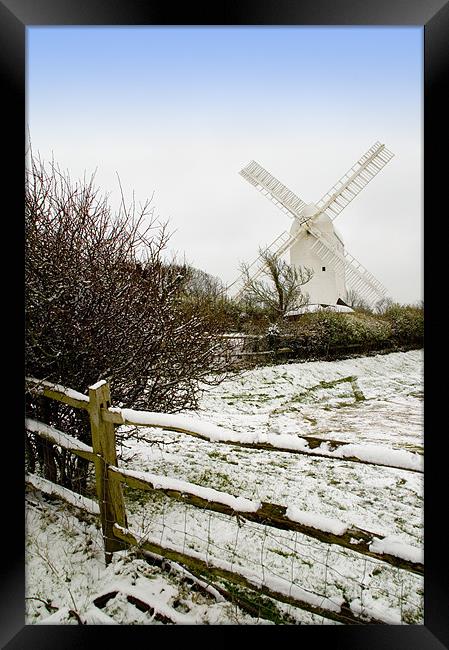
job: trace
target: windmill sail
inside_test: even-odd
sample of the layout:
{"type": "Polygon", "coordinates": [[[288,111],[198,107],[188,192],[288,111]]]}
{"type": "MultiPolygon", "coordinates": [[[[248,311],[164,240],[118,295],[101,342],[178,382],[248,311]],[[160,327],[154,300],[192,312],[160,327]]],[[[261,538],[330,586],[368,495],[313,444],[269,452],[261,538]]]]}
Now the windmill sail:
{"type": "MultiPolygon", "coordinates": [[[[358,260],[346,251],[342,253],[313,228],[312,232],[316,238],[315,243],[311,246],[311,250],[317,253],[322,261],[337,271],[344,272],[346,284],[362,298],[371,304],[387,296],[387,290],[358,260]]],[[[227,288],[228,292],[233,287],[234,298],[239,298],[250,283],[258,278],[264,271],[266,264],[264,259],[260,256],[247,267],[249,276],[242,275],[227,288]]],[[[291,247],[299,235],[300,231],[293,236],[286,231],[273,241],[265,250],[278,257],[291,247]]]]}
{"type": "MultiPolygon", "coordinates": [[[[365,300],[372,303],[386,296],[388,292],[377,279],[350,254],[341,250],[314,228],[313,224],[321,214],[325,214],[333,221],[341,212],[383,168],[395,155],[382,144],[377,141],[329,191],[316,203],[307,204],[259,164],[253,160],[240,171],[241,175],[280,209],[294,219],[298,227],[294,228],[293,234],[286,232],[276,239],[266,250],[277,257],[288,251],[306,230],[315,237],[315,242],[310,248],[322,262],[334,268],[340,277],[344,276],[344,282],[353,289],[365,300]]],[[[248,275],[244,274],[227,288],[237,290],[235,297],[239,298],[250,282],[258,278],[265,268],[265,263],[262,257],[258,257],[248,268],[248,275]]]]}
{"type": "MultiPolygon", "coordinates": [[[[227,286],[227,291],[234,295],[234,298],[239,298],[250,283],[258,278],[263,272],[266,266],[265,262],[261,256],[259,256],[247,267],[248,275],[243,274],[231,284],[227,286]]],[[[269,252],[277,257],[280,255],[291,246],[292,242],[296,237],[292,237],[286,230],[270,244],[264,248],[264,252],[269,252]]]]}
{"type": "Polygon", "coordinates": [[[395,155],[382,144],[377,141],[351,168],[316,204],[320,213],[326,212],[332,220],[339,214],[383,168],[395,155]]]}
{"type": "Polygon", "coordinates": [[[301,222],[306,219],[301,218],[301,213],[304,207],[306,207],[306,203],[259,164],[253,160],[239,172],[242,176],[286,214],[292,218],[297,218],[301,222]]]}
{"type": "Polygon", "coordinates": [[[363,299],[372,304],[381,299],[387,296],[387,290],[365,267],[346,251],[341,253],[320,235],[310,249],[316,252],[323,261],[325,263],[337,270],[344,271],[346,283],[352,289],[363,299]]]}

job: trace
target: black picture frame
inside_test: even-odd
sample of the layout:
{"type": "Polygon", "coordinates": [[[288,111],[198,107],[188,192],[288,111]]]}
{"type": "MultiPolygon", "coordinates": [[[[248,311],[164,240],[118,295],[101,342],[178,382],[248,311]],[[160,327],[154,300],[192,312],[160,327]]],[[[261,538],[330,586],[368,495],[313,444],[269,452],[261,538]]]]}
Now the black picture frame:
{"type": "Polygon", "coordinates": [[[449,647],[449,581],[443,528],[447,515],[447,450],[442,448],[448,425],[438,420],[438,412],[444,412],[445,400],[444,383],[435,379],[436,367],[441,361],[445,328],[438,278],[444,278],[444,252],[440,250],[433,231],[444,222],[445,166],[438,163],[438,153],[447,143],[448,125],[447,88],[449,41],[449,4],[442,0],[269,0],[255,2],[187,3],[173,9],[168,3],[138,0],[0,0],[0,77],[3,88],[3,142],[6,167],[3,200],[11,202],[3,220],[5,246],[15,254],[4,270],[3,302],[8,308],[5,312],[6,330],[4,345],[10,340],[18,340],[13,363],[5,364],[6,386],[2,392],[8,406],[4,428],[4,465],[10,466],[10,476],[3,481],[1,525],[5,544],[0,569],[0,642],[7,650],[84,648],[107,642],[115,646],[137,644],[136,636],[152,644],[157,628],[165,643],[220,643],[228,645],[232,639],[243,643],[272,642],[287,636],[296,643],[330,643],[333,650],[340,648],[363,650],[438,650],[449,647]],[[424,228],[426,252],[425,297],[426,330],[425,399],[425,623],[421,626],[360,626],[244,627],[222,626],[165,627],[143,626],[24,626],[24,609],[23,424],[23,284],[23,187],[25,136],[25,29],[34,25],[419,25],[424,27],[424,228]],[[6,135],[12,145],[6,147],[6,135]]]}

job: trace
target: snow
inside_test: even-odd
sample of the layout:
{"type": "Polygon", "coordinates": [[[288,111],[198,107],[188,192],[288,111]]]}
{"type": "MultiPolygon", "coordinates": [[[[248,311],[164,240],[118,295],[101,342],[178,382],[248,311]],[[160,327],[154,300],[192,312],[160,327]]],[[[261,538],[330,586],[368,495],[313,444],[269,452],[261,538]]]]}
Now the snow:
{"type": "MultiPolygon", "coordinates": [[[[288,580],[278,577],[266,577],[262,579],[255,573],[240,566],[238,570],[239,574],[245,578],[251,584],[259,589],[263,586],[273,591],[288,597],[303,601],[314,606],[327,608],[332,611],[339,612],[344,599],[334,598],[330,598],[312,593],[296,585],[294,585],[288,580]]],[[[127,528],[115,524],[115,528],[119,529],[125,534],[131,534],[139,543],[146,542],[158,545],[158,540],[149,538],[127,528]]],[[[235,569],[233,563],[215,557],[213,561],[208,561],[209,566],[231,572],[235,569]]],[[[166,549],[178,553],[183,553],[183,547],[171,544],[164,544],[166,549]]],[[[200,561],[204,561],[204,556],[194,551],[189,551],[189,556],[200,561]]]]}
{"type": "Polygon", "coordinates": [[[69,607],[62,607],[57,611],[53,614],[41,620],[37,621],[37,624],[44,625],[51,625],[55,624],[58,625],[62,623],[69,623],[70,615],[70,611],[69,607]]]}
{"type": "Polygon", "coordinates": [[[79,440],[61,432],[55,428],[30,418],[25,418],[25,425],[26,429],[32,432],[39,433],[52,442],[66,448],[76,449],[82,451],[93,453],[93,449],[79,440]]]}
{"type": "Polygon", "coordinates": [[[363,606],[359,598],[357,598],[350,602],[350,610],[363,618],[370,617],[379,620],[381,620],[390,625],[400,625],[402,622],[400,613],[388,611],[385,611],[385,609],[374,604],[367,606],[364,602],[363,606]]]}
{"type": "Polygon", "coordinates": [[[311,435],[324,439],[336,439],[355,444],[376,444],[420,451],[423,441],[423,404],[422,400],[423,358],[421,350],[404,353],[397,353],[329,362],[322,361],[280,365],[258,368],[231,379],[206,394],[201,405],[201,416],[222,427],[249,434],[258,433],[274,434],[278,440],[280,434],[286,434],[292,438],[302,435],[311,435]],[[365,399],[357,402],[353,388],[354,378],[365,399]]]}
{"type": "MultiPolygon", "coordinates": [[[[174,568],[178,572],[189,579],[194,583],[202,587],[206,591],[212,595],[217,602],[225,602],[225,598],[220,594],[220,592],[208,583],[198,578],[198,577],[191,573],[181,565],[173,561],[170,561],[170,566],[174,568]]],[[[157,556],[149,551],[145,551],[146,556],[155,558],[159,556],[157,556]]]]}
{"type": "Polygon", "coordinates": [[[348,529],[347,525],[336,519],[315,513],[303,511],[294,506],[289,506],[286,512],[286,516],[291,520],[306,526],[310,526],[319,530],[329,532],[335,535],[344,535],[348,529]]]}
{"type": "Polygon", "coordinates": [[[99,625],[103,624],[110,625],[117,625],[116,621],[111,617],[105,614],[99,609],[95,607],[91,607],[86,610],[83,615],[83,622],[88,625],[99,625]]]}
{"type": "Polygon", "coordinates": [[[104,381],[106,380],[100,380],[88,388],[92,390],[97,390],[108,382],[104,381]]]}
{"type": "MultiPolygon", "coordinates": [[[[214,501],[230,507],[237,512],[255,512],[261,507],[261,503],[241,497],[235,497],[223,492],[217,490],[196,485],[185,481],[151,473],[120,469],[120,473],[126,475],[151,483],[155,489],[170,490],[178,491],[182,493],[193,495],[201,498],[207,501],[214,501]]],[[[110,467],[113,472],[119,468],[110,467]]]]}
{"type": "Polygon", "coordinates": [[[39,388],[39,387],[46,388],[50,389],[56,392],[60,392],[73,399],[84,402],[89,402],[89,397],[79,392],[61,385],[51,382],[44,380],[40,380],[33,378],[26,377],[25,380],[27,384],[32,384],[39,388]]]}
{"type": "Polygon", "coordinates": [[[423,472],[423,460],[421,456],[404,450],[399,451],[392,449],[370,445],[349,444],[332,451],[323,444],[318,448],[310,448],[307,440],[287,434],[279,434],[248,432],[239,433],[198,419],[181,415],[164,414],[126,409],[114,408],[110,411],[121,414],[125,424],[158,427],[164,429],[196,434],[213,442],[225,443],[225,442],[249,444],[269,444],[275,449],[296,451],[306,454],[339,458],[354,457],[367,462],[423,472]]]}
{"type": "MultiPolygon", "coordinates": [[[[419,549],[422,545],[423,473],[395,468],[396,464],[422,471],[423,431],[422,373],[423,353],[417,350],[328,362],[321,361],[259,367],[236,376],[205,393],[200,405],[199,416],[187,412],[181,416],[216,425],[215,434],[202,441],[176,433],[142,428],[145,439],[132,441],[127,468],[151,470],[253,499],[294,507],[301,511],[323,516],[348,526],[355,526],[379,535],[399,534],[405,543],[419,549]],[[280,454],[276,452],[215,444],[224,438],[224,432],[235,440],[269,442],[279,447],[296,447],[307,454],[280,454]],[[340,457],[347,450],[348,455],[382,462],[385,466],[349,462],[340,457]],[[302,434],[322,440],[320,448],[313,450],[302,434]],[[332,451],[327,441],[334,439],[349,443],[332,451]],[[366,399],[357,400],[354,393],[354,383],[366,399]]],[[[422,578],[344,549],[311,541],[299,534],[270,530],[266,539],[263,526],[251,526],[247,521],[237,531],[225,517],[191,510],[179,503],[165,506],[157,521],[153,520],[152,531],[166,542],[189,545],[213,558],[232,560],[234,548],[239,566],[260,566],[262,556],[265,573],[296,576],[300,587],[338,597],[342,595],[350,602],[360,595],[360,582],[364,585],[362,608],[375,605],[384,614],[375,618],[422,622],[422,578]],[[369,598],[371,592],[377,598],[373,604],[369,598]],[[402,598],[407,604],[398,608],[402,598]]],[[[143,516],[137,508],[129,525],[135,528],[143,516]]]]}
{"type": "Polygon", "coordinates": [[[424,460],[422,455],[401,450],[396,450],[384,447],[373,445],[348,444],[337,449],[329,454],[335,457],[346,458],[353,456],[361,460],[371,463],[382,465],[402,468],[422,472],[424,471],[424,460]]]}
{"type": "MultiPolygon", "coordinates": [[[[415,351],[355,358],[331,362],[320,361],[259,367],[232,377],[203,394],[199,411],[179,414],[183,427],[195,420],[199,430],[213,435],[202,439],[159,428],[168,421],[142,425],[138,437],[128,438],[120,453],[120,469],[165,478],[173,488],[172,479],[255,503],[266,502],[287,506],[289,514],[307,513],[318,526],[326,519],[342,526],[358,527],[373,533],[372,551],[415,561],[423,554],[423,473],[393,467],[350,462],[337,455],[343,452],[380,460],[422,468],[423,436],[423,351],[415,351]],[[245,440],[263,440],[310,450],[305,455],[219,444],[223,432],[245,440]],[[319,457],[303,436],[312,436],[322,441],[319,457]],[[339,440],[349,444],[331,451],[329,440],[339,440]],[[365,399],[355,399],[355,386],[365,399]]],[[[212,565],[224,564],[251,577],[255,585],[264,583],[301,597],[301,589],[316,603],[326,596],[325,607],[339,607],[344,600],[361,618],[370,616],[392,624],[423,624],[423,577],[339,546],[326,544],[297,532],[282,530],[188,505],[158,492],[132,490],[124,488],[129,528],[159,544],[196,554],[212,565]]],[[[200,593],[181,581],[185,575],[172,561],[164,568],[152,566],[131,550],[115,553],[109,567],[105,567],[100,520],[87,514],[79,520],[61,500],[45,500],[38,491],[27,495],[27,581],[26,622],[33,624],[64,608],[61,624],[78,624],[66,611],[76,609],[82,620],[90,624],[158,624],[151,614],[139,611],[125,598],[135,587],[157,611],[191,616],[195,624],[267,624],[269,613],[262,605],[258,619],[251,616],[232,601],[218,602],[213,593],[200,593]],[[92,605],[94,598],[120,584],[122,591],[101,610],[92,605]],[[50,599],[53,610],[44,605],[50,599]]],[[[277,604],[283,623],[336,624],[287,604],[277,604]]],[[[151,423],[162,414],[153,414],[151,423]]]]}
{"type": "Polygon", "coordinates": [[[306,305],[295,310],[292,310],[286,313],[286,317],[304,314],[307,313],[312,313],[324,311],[330,312],[350,313],[355,311],[351,308],[344,305],[332,305],[310,304],[311,305],[306,305]]]}
{"type": "Polygon", "coordinates": [[[120,581],[109,583],[107,589],[94,597],[97,598],[104,594],[107,594],[116,591],[125,596],[125,597],[130,596],[140,600],[150,606],[154,610],[149,615],[153,618],[156,614],[160,614],[165,617],[172,620],[175,624],[188,625],[197,623],[194,617],[177,612],[177,611],[161,602],[157,601],[154,602],[152,597],[148,598],[148,589],[130,586],[128,582],[120,581]]]}
{"type": "Polygon", "coordinates": [[[120,412],[126,424],[143,425],[185,431],[190,431],[206,437],[212,440],[239,440],[240,436],[231,431],[227,431],[218,426],[215,426],[196,418],[174,414],[167,414],[144,411],[138,411],[130,409],[119,409],[115,408],[113,412],[120,412]]]}
{"type": "Polygon", "coordinates": [[[55,484],[41,477],[31,474],[26,474],[26,482],[35,488],[45,493],[63,498],[66,501],[75,506],[83,509],[94,515],[99,515],[100,513],[98,503],[92,500],[61,486],[55,484]]]}
{"type": "Polygon", "coordinates": [[[69,613],[75,610],[83,623],[88,625],[111,624],[135,625],[140,624],[159,624],[151,612],[142,612],[126,599],[128,595],[137,597],[178,624],[266,624],[271,622],[259,617],[251,616],[229,601],[218,600],[213,594],[195,591],[181,581],[187,572],[177,570],[175,563],[171,563],[169,572],[148,563],[134,551],[125,551],[114,554],[110,565],[105,566],[101,529],[98,518],[90,520],[88,514],[81,520],[74,516],[63,503],[44,501],[39,492],[27,495],[26,579],[26,624],[63,624],[78,625],[77,618],[69,613]],[[119,593],[101,609],[94,605],[97,596],[115,591],[119,593]]]}
{"type": "Polygon", "coordinates": [[[395,536],[391,535],[382,539],[376,538],[370,545],[369,550],[381,554],[388,554],[416,563],[424,563],[424,558],[423,549],[419,549],[410,545],[405,543],[395,536]]]}

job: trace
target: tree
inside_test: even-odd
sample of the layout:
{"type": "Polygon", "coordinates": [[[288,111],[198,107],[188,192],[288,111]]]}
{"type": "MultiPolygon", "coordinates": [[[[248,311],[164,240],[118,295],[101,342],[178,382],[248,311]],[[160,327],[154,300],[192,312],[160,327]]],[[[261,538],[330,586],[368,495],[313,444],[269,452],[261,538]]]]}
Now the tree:
{"type": "Polygon", "coordinates": [[[351,288],[347,293],[346,303],[353,309],[367,313],[371,313],[372,311],[369,302],[363,299],[358,292],[351,288]]]}
{"type": "MultiPolygon", "coordinates": [[[[155,411],[174,412],[197,407],[202,385],[218,384],[226,374],[226,341],[215,336],[214,328],[199,314],[183,312],[181,291],[184,279],[180,269],[163,261],[163,253],[169,238],[166,225],[156,222],[150,200],[137,210],[134,202],[127,208],[123,199],[120,208],[113,214],[108,201],[94,186],[93,179],[74,182],[53,163],[46,165],[33,156],[26,177],[25,228],[25,299],[26,317],[25,350],[27,375],[61,384],[82,392],[102,378],[110,382],[112,399],[118,405],[155,411]]],[[[27,441],[28,460],[32,471],[38,464],[47,478],[54,480],[55,476],[68,487],[83,486],[86,476],[86,463],[30,435],[27,441]]],[[[27,395],[27,410],[30,415],[90,443],[90,429],[86,414],[49,400],[27,395]]]]}
{"type": "Polygon", "coordinates": [[[195,314],[201,314],[202,318],[209,323],[213,330],[224,333],[236,327],[240,312],[238,305],[227,296],[226,288],[221,279],[185,263],[182,269],[184,279],[182,290],[182,308],[186,313],[195,314]]]}
{"type": "Polygon", "coordinates": [[[384,297],[382,298],[376,302],[374,308],[376,313],[380,315],[385,314],[386,311],[392,307],[394,303],[393,302],[392,298],[388,297],[384,297]]]}
{"type": "Polygon", "coordinates": [[[298,267],[290,265],[279,257],[267,250],[259,249],[259,254],[264,264],[263,275],[265,279],[252,279],[249,266],[245,264],[240,265],[245,285],[243,300],[267,309],[272,318],[277,319],[284,316],[287,312],[308,304],[309,298],[308,293],[303,293],[302,288],[313,276],[313,269],[306,267],[298,267]]]}

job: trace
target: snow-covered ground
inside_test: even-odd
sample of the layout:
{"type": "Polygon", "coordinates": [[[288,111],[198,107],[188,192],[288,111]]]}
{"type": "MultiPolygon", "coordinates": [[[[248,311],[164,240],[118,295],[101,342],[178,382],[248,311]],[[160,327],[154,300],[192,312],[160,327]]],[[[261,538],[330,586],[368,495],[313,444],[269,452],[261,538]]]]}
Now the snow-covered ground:
{"type": "MultiPolygon", "coordinates": [[[[423,475],[415,472],[320,457],[250,449],[199,440],[184,434],[140,427],[137,438],[124,440],[119,466],[179,479],[248,499],[283,505],[302,517],[340,522],[387,536],[385,550],[405,544],[421,550],[423,542],[423,475]]],[[[423,453],[423,351],[414,351],[331,362],[311,362],[261,367],[242,373],[204,394],[199,412],[187,414],[243,434],[305,435],[350,442],[359,445],[380,445],[416,453],[423,453]]],[[[178,623],[256,624],[273,620],[273,610],[266,598],[258,601],[259,619],[242,610],[237,604],[224,601],[216,591],[197,591],[175,570],[169,573],[128,552],[116,553],[110,567],[104,568],[98,522],[89,514],[81,521],[61,503],[47,503],[39,493],[31,492],[27,515],[27,622],[78,623],[75,612],[86,622],[153,623],[155,614],[178,623]],[[99,610],[92,602],[106,592],[117,593],[99,610]],[[152,610],[143,612],[128,600],[131,596],[151,604],[152,610]]],[[[129,528],[158,542],[200,554],[212,563],[227,562],[266,581],[281,580],[312,595],[347,602],[352,611],[394,623],[423,623],[423,578],[337,546],[330,546],[297,533],[271,528],[192,507],[159,494],[125,489],[129,528]]],[[[317,624],[330,621],[281,603],[276,609],[275,621],[317,624]]]]}

